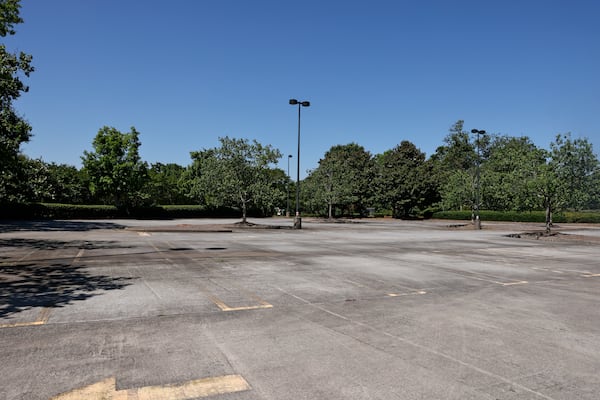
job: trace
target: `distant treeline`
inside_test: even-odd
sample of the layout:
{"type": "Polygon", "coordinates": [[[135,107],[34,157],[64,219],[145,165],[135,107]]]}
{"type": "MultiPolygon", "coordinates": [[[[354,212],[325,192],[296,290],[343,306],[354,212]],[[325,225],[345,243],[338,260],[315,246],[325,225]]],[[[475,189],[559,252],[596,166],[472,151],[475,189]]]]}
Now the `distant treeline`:
{"type": "MultiPolygon", "coordinates": [[[[541,211],[547,219],[556,211],[600,209],[600,165],[588,139],[574,139],[568,134],[557,136],[547,149],[537,148],[528,137],[471,134],[463,130],[463,121],[458,121],[451,128],[442,145],[428,158],[411,142],[405,141],[381,154],[372,154],[356,143],[333,146],[300,184],[301,192],[300,211],[305,214],[333,217],[347,216],[386,215],[402,218],[429,216],[434,212],[456,210],[472,214],[473,209],[518,213],[541,211]]],[[[221,138],[221,146],[191,152],[191,163],[186,166],[156,163],[149,165],[139,157],[140,139],[135,127],[124,133],[104,126],[93,141],[93,150],[82,154],[82,169],[28,158],[22,155],[17,156],[17,179],[3,181],[3,204],[53,203],[70,204],[102,204],[113,209],[89,208],[89,214],[132,216],[144,210],[145,215],[171,215],[158,206],[196,204],[203,212],[181,212],[187,215],[214,215],[215,210],[243,215],[274,215],[295,209],[295,184],[276,163],[282,156],[276,148],[245,139],[221,138]]],[[[83,212],[81,208],[74,208],[73,215],[83,212]]]]}

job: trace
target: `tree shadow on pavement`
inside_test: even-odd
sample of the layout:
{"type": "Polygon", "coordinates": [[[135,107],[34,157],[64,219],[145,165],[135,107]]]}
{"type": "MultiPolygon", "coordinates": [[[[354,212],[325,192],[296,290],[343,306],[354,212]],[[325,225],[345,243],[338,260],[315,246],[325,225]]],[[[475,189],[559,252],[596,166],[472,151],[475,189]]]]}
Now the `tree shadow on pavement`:
{"type": "Polygon", "coordinates": [[[0,248],[4,247],[23,248],[28,247],[33,249],[44,250],[66,249],[71,248],[90,250],[97,249],[126,248],[131,248],[131,246],[124,246],[115,241],[86,241],[82,240],[72,241],[66,241],[42,239],[10,238],[12,239],[0,239],[0,248]]]}
{"type": "Polygon", "coordinates": [[[37,307],[62,307],[76,301],[81,301],[100,294],[105,291],[122,289],[130,285],[129,280],[136,279],[129,277],[115,277],[104,275],[94,275],[86,271],[85,266],[75,266],[63,263],[56,263],[42,266],[33,264],[13,265],[0,265],[0,318],[4,317],[37,307]]]}
{"type": "MultiPolygon", "coordinates": [[[[17,253],[22,254],[22,249],[45,250],[44,254],[38,259],[34,260],[30,258],[18,262],[15,257],[3,255],[0,261],[0,318],[8,316],[37,307],[62,307],[77,301],[85,300],[111,290],[120,290],[130,285],[130,281],[138,278],[133,277],[117,277],[92,273],[85,265],[81,264],[74,265],[71,261],[74,257],[73,250],[65,252],[59,250],[70,249],[82,249],[91,250],[130,247],[121,245],[117,242],[109,241],[94,242],[90,241],[65,241],[34,239],[0,239],[0,248],[18,248],[17,253]]],[[[100,254],[95,257],[107,257],[100,254]]]]}
{"type": "Polygon", "coordinates": [[[110,222],[86,221],[54,220],[41,220],[39,221],[0,221],[0,233],[14,232],[19,231],[41,231],[45,232],[52,231],[85,231],[103,229],[124,229],[126,226],[110,222]]]}

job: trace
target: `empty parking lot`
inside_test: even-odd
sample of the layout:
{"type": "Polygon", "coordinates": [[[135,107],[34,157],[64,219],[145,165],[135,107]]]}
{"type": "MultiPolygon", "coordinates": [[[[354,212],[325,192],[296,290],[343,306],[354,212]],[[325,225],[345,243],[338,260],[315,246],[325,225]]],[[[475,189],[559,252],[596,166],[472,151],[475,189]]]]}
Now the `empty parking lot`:
{"type": "MultiPolygon", "coordinates": [[[[231,221],[187,221],[83,221],[0,223],[0,399],[198,399],[522,399],[597,399],[600,392],[600,273],[599,226],[569,227],[570,237],[542,240],[517,239],[505,235],[541,228],[535,225],[487,224],[481,232],[439,221],[366,221],[338,224],[303,221],[303,229],[227,229],[231,221]]],[[[257,220],[259,224],[289,224],[285,221],[257,220]]]]}

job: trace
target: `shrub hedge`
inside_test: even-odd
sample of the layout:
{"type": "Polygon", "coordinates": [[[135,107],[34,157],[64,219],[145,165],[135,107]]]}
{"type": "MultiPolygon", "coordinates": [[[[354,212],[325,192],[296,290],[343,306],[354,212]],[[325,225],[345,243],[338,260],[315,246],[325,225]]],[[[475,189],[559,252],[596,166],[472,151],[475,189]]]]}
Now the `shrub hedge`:
{"type": "MultiPolygon", "coordinates": [[[[104,219],[121,218],[154,219],[191,218],[216,217],[231,218],[241,217],[241,211],[233,207],[225,207],[213,208],[197,205],[189,205],[157,206],[123,209],[108,205],[78,205],[47,203],[31,203],[27,204],[8,204],[0,205],[0,219],[104,219]]],[[[253,212],[251,216],[261,216],[257,213],[253,212]]]]}
{"type": "MultiPolygon", "coordinates": [[[[545,223],[545,211],[520,212],[512,211],[494,211],[480,210],[480,216],[481,220],[496,221],[529,222],[534,222],[545,223]]],[[[553,213],[553,222],[558,223],[600,223],[600,211],[583,211],[579,212],[571,211],[553,213]]],[[[472,215],[472,211],[439,211],[432,214],[432,218],[462,220],[470,220],[472,215]]]]}
{"type": "MultiPolygon", "coordinates": [[[[114,206],[106,205],[79,205],[44,203],[30,203],[28,204],[8,204],[0,205],[0,219],[100,219],[123,218],[152,219],[199,218],[241,218],[241,210],[234,207],[222,207],[214,208],[198,205],[173,205],[157,206],[127,209],[120,209],[114,206]]],[[[505,212],[481,210],[479,215],[483,221],[545,222],[545,213],[541,211],[521,212],[509,211],[505,212]]],[[[553,222],[560,223],[600,223],[600,211],[567,211],[553,214],[553,222]]],[[[472,211],[440,211],[434,212],[428,211],[424,218],[430,218],[461,220],[471,220],[472,211]]],[[[249,210],[249,216],[258,217],[265,216],[263,212],[256,210],[249,210]]],[[[385,212],[375,216],[389,215],[385,212]]]]}

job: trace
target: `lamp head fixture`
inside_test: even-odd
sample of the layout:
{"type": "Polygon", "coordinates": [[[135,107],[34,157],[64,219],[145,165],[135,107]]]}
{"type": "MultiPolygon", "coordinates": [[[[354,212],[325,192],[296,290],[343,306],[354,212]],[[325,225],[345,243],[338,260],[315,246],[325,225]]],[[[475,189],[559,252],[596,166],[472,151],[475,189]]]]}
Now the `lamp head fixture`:
{"type": "Polygon", "coordinates": [[[310,106],[310,102],[308,101],[299,101],[296,99],[290,99],[289,102],[290,105],[296,105],[298,104],[304,107],[308,107],[310,106]]]}

